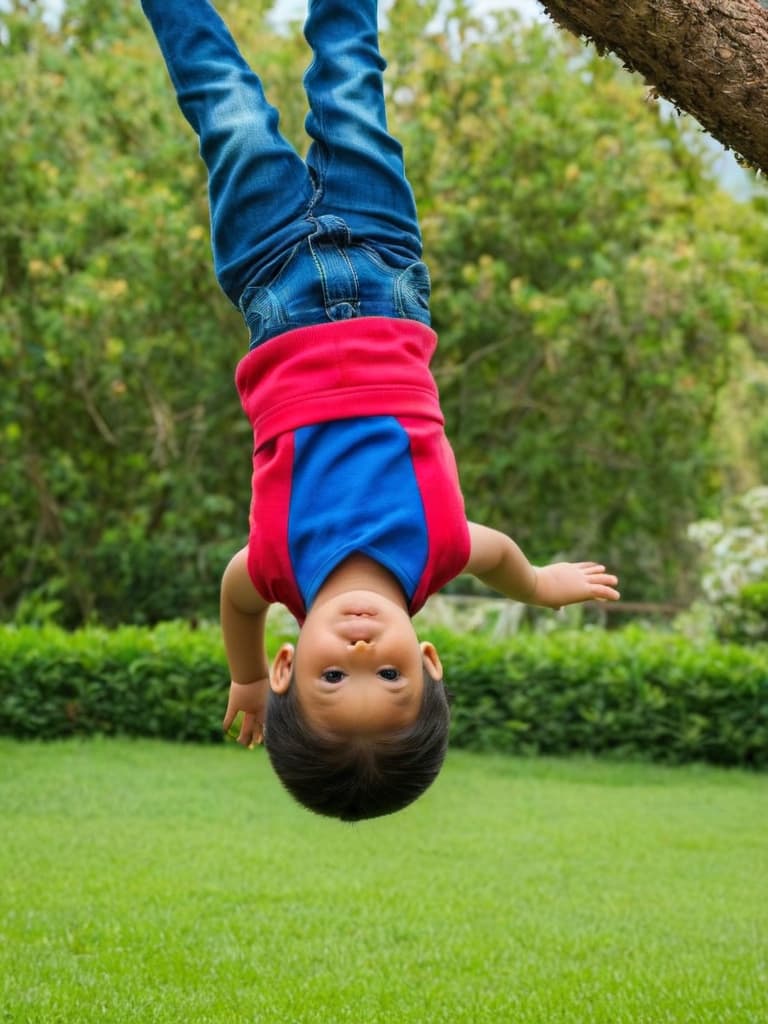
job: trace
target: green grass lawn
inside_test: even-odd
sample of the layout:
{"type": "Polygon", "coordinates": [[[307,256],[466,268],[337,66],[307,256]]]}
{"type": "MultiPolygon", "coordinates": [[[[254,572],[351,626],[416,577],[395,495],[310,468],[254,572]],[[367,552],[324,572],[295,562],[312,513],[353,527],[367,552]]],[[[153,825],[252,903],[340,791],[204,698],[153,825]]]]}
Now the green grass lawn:
{"type": "Polygon", "coordinates": [[[400,815],[350,827],[311,816],[282,794],[261,751],[123,741],[41,744],[0,741],[0,1022],[234,1022],[398,1024],[402,1022],[677,1024],[768,1022],[768,778],[732,771],[452,755],[438,783],[425,797],[400,815]]]}

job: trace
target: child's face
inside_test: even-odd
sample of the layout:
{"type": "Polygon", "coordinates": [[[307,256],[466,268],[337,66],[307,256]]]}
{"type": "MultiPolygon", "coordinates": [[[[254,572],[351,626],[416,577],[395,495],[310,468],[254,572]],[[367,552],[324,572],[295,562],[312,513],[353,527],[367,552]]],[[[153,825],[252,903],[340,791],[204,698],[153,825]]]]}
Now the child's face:
{"type": "Polygon", "coordinates": [[[415,720],[422,702],[425,669],[436,679],[441,679],[442,670],[434,647],[429,643],[420,644],[406,610],[376,592],[359,590],[338,595],[311,609],[304,623],[295,652],[287,645],[277,657],[272,686],[279,691],[286,688],[294,671],[300,706],[309,725],[319,731],[339,735],[385,735],[407,727],[415,720]]]}

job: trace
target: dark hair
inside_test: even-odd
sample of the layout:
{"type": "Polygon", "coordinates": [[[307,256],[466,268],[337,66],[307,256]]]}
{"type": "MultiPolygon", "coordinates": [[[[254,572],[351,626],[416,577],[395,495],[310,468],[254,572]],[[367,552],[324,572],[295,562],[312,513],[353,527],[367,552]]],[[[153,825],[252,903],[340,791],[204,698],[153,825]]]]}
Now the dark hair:
{"type": "Polygon", "coordinates": [[[388,814],[407,806],[425,791],[439,774],[447,749],[450,717],[449,696],[441,681],[434,680],[425,667],[423,697],[417,718],[410,726],[385,738],[351,737],[328,737],[314,731],[303,718],[293,677],[285,693],[269,692],[264,741],[272,766],[283,785],[298,802],[314,812],[348,821],[356,821],[388,814]]]}

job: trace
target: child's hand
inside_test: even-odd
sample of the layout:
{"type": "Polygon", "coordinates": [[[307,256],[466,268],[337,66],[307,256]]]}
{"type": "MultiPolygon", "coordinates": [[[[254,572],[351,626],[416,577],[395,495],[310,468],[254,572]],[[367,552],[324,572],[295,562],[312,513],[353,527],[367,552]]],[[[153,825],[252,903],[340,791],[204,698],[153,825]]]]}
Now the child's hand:
{"type": "Polygon", "coordinates": [[[615,588],[618,582],[617,577],[607,573],[604,566],[591,562],[569,563],[564,562],[553,564],[536,569],[536,587],[529,603],[556,609],[569,604],[591,600],[619,600],[620,594],[615,588]]]}
{"type": "Polygon", "coordinates": [[[245,712],[237,738],[237,742],[250,748],[263,742],[265,716],[270,680],[266,677],[246,684],[231,682],[227,707],[223,722],[223,731],[228,732],[239,712],[245,712]]]}

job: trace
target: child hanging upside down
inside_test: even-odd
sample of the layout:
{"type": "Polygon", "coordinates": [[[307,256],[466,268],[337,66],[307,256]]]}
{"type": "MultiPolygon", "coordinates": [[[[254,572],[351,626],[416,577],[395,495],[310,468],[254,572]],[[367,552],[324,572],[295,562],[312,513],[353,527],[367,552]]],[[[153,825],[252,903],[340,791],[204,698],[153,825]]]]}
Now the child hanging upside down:
{"type": "Polygon", "coordinates": [[[206,0],[143,0],[143,8],[157,37],[182,111],[196,132],[208,171],[213,255],[218,282],[246,319],[251,347],[236,369],[237,390],[255,432],[249,543],[231,559],[221,583],[221,622],[232,680],[224,727],[244,712],[239,738],[244,745],[264,740],[273,767],[292,796],[316,812],[350,821],[390,813],[414,801],[438,775],[447,747],[449,710],[438,653],[432,643],[419,641],[410,620],[429,596],[464,571],[512,599],[550,608],[593,599],[618,599],[615,577],[593,562],[559,563],[535,569],[509,536],[466,520],[454,457],[445,436],[437,389],[428,365],[438,340],[430,327],[429,290],[413,193],[405,176],[402,149],[387,129],[375,0],[309,0],[305,34],[315,56],[304,78],[310,108],[305,127],[313,142],[304,161],[279,133],[278,116],[213,6],[206,0]],[[276,601],[288,607],[301,626],[296,648],[285,644],[269,667],[265,647],[266,610],[276,601]]]}

